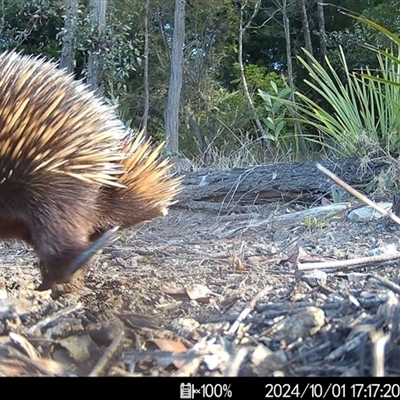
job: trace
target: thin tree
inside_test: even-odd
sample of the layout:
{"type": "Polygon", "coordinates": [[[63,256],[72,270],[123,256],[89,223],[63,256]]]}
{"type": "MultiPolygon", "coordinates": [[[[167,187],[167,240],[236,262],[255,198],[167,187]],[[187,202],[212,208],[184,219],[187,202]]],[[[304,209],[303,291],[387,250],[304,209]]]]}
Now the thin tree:
{"type": "MultiPolygon", "coordinates": [[[[295,86],[293,73],[292,54],[291,42],[290,33],[290,23],[288,11],[288,4],[287,0],[282,0],[281,7],[283,23],[284,32],[286,45],[287,67],[287,71],[289,86],[291,90],[290,99],[295,102],[295,86]]],[[[299,149],[304,152],[306,151],[306,147],[302,133],[301,127],[299,123],[295,121],[295,132],[298,139],[299,149]]],[[[294,111],[289,107],[289,112],[294,118],[295,116],[294,111]]]]}
{"type": "Polygon", "coordinates": [[[173,153],[177,153],[179,150],[179,117],[180,101],[183,77],[183,51],[185,32],[185,12],[186,0],[175,0],[173,36],[171,60],[170,75],[167,103],[164,116],[165,124],[166,150],[173,153]]]}
{"type": "MultiPolygon", "coordinates": [[[[305,0],[298,0],[301,12],[302,28],[304,36],[305,48],[312,56],[313,54],[313,48],[311,39],[311,35],[307,11],[305,0]]],[[[314,101],[318,102],[318,94],[316,91],[312,91],[311,95],[312,95],[314,101]]],[[[312,83],[313,81],[314,83],[314,79],[310,78],[312,83]]],[[[308,59],[307,59],[310,65],[311,61],[308,59]]]]}
{"type": "Polygon", "coordinates": [[[101,84],[101,80],[104,60],[100,53],[101,51],[101,47],[100,43],[102,42],[106,24],[106,16],[107,0],[90,0],[89,7],[90,5],[90,18],[93,25],[97,27],[97,35],[92,39],[95,43],[89,51],[88,57],[87,76],[87,83],[90,88],[102,96],[103,93],[103,88],[101,84]]]}
{"type": "Polygon", "coordinates": [[[0,27],[0,34],[3,34],[5,27],[5,1],[3,0],[1,0],[1,10],[0,27]]]}
{"type": "Polygon", "coordinates": [[[320,43],[320,61],[323,66],[325,66],[325,58],[327,53],[326,38],[326,30],[325,26],[324,7],[323,2],[322,4],[320,0],[316,0],[317,3],[318,15],[319,39],[320,43]]]}
{"type": "MultiPolygon", "coordinates": [[[[250,28],[253,20],[258,13],[260,7],[261,1],[257,1],[254,7],[253,13],[245,25],[244,22],[244,12],[248,3],[247,0],[241,4],[240,11],[240,18],[238,48],[238,61],[242,83],[244,92],[247,100],[252,111],[254,115],[255,122],[259,131],[263,138],[268,138],[267,134],[258,116],[257,111],[250,93],[249,90],[246,78],[245,73],[243,58],[243,36],[246,30],[250,28]]],[[[268,149],[270,141],[266,140],[267,145],[266,146],[268,149]]]]}
{"type": "Polygon", "coordinates": [[[59,68],[67,70],[67,72],[72,73],[75,67],[75,36],[76,26],[78,15],[78,0],[66,0],[65,5],[66,13],[65,24],[64,26],[65,32],[62,38],[63,43],[60,60],[59,68]]]}
{"type": "Polygon", "coordinates": [[[313,48],[311,39],[311,35],[310,31],[308,18],[305,0],[298,0],[301,12],[301,16],[303,32],[304,36],[305,45],[305,49],[312,54],[313,54],[313,48]]]}
{"type": "Polygon", "coordinates": [[[150,97],[149,92],[149,31],[148,27],[149,13],[149,6],[150,0],[146,0],[145,5],[144,30],[144,90],[144,109],[141,129],[145,131],[144,132],[146,137],[148,136],[147,129],[148,124],[149,108],[150,97]]]}

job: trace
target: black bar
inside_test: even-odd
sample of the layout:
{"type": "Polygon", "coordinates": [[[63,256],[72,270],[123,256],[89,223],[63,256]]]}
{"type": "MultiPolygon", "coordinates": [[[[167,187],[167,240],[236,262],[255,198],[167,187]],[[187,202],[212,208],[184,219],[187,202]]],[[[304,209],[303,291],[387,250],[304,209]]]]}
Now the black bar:
{"type": "MultiPolygon", "coordinates": [[[[157,377],[135,378],[81,378],[69,380],[53,378],[48,380],[46,378],[31,380],[28,385],[18,386],[18,395],[23,395],[25,389],[32,393],[44,387],[51,391],[50,386],[56,386],[60,392],[73,399],[75,395],[86,393],[83,398],[89,397],[95,399],[108,398],[110,393],[119,398],[171,400],[170,399],[184,400],[189,399],[231,399],[250,400],[273,399],[387,399],[400,398],[400,381],[399,377],[391,378],[323,378],[314,377],[296,378],[243,377],[233,378],[225,378],[183,377],[175,378],[167,377],[161,378],[157,377]],[[40,385],[36,390],[35,386],[36,381],[40,385]],[[110,380],[118,380],[118,382],[110,382],[110,380]]],[[[8,379],[2,379],[4,389],[8,379]]],[[[10,383],[15,385],[14,379],[9,379],[10,383]]]]}

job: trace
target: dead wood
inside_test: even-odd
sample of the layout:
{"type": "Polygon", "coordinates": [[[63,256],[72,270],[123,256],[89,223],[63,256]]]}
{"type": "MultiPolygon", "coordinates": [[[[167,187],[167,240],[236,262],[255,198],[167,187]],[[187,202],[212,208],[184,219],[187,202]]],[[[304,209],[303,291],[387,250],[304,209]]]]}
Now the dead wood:
{"type": "MultiPolygon", "coordinates": [[[[312,202],[329,192],[335,184],[316,167],[317,162],[308,162],[280,163],[272,163],[249,168],[237,168],[221,171],[205,171],[189,173],[185,176],[183,183],[183,191],[179,196],[175,207],[196,209],[198,204],[204,210],[204,202],[219,203],[230,209],[239,206],[262,204],[281,200],[285,202],[301,198],[302,201],[312,202]]],[[[383,161],[372,161],[366,165],[355,159],[346,159],[332,162],[320,162],[320,164],[327,168],[351,186],[361,189],[371,182],[374,178],[388,167],[383,161]]]]}

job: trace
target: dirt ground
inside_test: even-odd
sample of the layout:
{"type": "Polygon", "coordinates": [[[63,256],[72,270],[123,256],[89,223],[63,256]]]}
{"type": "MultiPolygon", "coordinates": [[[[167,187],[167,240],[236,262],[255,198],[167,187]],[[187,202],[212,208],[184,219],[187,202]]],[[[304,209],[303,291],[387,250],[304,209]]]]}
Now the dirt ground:
{"type": "Polygon", "coordinates": [[[35,375],[184,376],[359,376],[379,374],[382,364],[386,375],[400,376],[399,317],[398,297],[374,276],[386,278],[393,284],[398,283],[398,260],[343,269],[327,269],[300,273],[296,268],[296,262],[344,260],[390,251],[390,244],[397,250],[400,227],[384,218],[358,222],[348,220],[347,211],[329,219],[273,228],[268,224],[259,222],[274,216],[301,211],[301,207],[271,204],[242,214],[220,215],[214,212],[173,209],[168,216],[122,233],[118,241],[106,248],[87,276],[87,292],[78,294],[69,294],[53,300],[48,292],[36,292],[40,277],[34,252],[21,244],[0,245],[0,376],[35,375]],[[386,356],[378,349],[383,340],[386,344],[386,356]]]}

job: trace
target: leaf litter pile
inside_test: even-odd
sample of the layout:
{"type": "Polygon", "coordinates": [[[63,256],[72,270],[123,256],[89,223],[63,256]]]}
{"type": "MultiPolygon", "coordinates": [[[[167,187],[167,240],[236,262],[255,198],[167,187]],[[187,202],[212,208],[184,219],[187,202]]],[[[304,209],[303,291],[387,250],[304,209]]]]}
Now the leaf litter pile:
{"type": "Polygon", "coordinates": [[[373,214],[366,220],[349,219],[349,210],[363,206],[355,201],[351,204],[324,204],[303,210],[299,205],[279,205],[249,206],[247,212],[224,214],[214,212],[172,209],[167,217],[144,224],[133,230],[122,232],[118,241],[106,248],[88,273],[86,293],[64,295],[54,301],[48,292],[36,292],[40,279],[35,253],[19,243],[1,244],[0,293],[0,376],[241,376],[400,376],[398,259],[400,255],[397,251],[400,226],[388,218],[373,214]]]}

